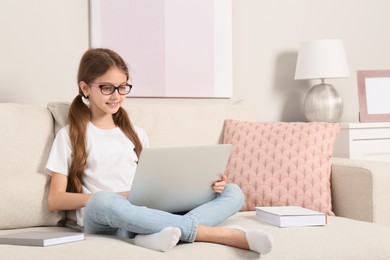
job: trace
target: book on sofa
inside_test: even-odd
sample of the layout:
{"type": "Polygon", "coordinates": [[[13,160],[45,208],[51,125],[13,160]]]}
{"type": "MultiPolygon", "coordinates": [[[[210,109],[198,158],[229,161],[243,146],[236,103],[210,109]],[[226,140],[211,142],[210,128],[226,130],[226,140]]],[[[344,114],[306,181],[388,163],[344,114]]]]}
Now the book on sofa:
{"type": "Polygon", "coordinates": [[[321,226],[326,225],[327,221],[327,215],[324,213],[301,207],[297,206],[276,206],[272,207],[256,207],[256,218],[261,221],[280,227],[289,227],[312,226],[321,226]]]}
{"type": "Polygon", "coordinates": [[[22,233],[17,233],[4,235],[0,236],[0,244],[18,245],[29,246],[48,246],[66,243],[84,240],[84,234],[75,232],[20,232],[22,233]]]}

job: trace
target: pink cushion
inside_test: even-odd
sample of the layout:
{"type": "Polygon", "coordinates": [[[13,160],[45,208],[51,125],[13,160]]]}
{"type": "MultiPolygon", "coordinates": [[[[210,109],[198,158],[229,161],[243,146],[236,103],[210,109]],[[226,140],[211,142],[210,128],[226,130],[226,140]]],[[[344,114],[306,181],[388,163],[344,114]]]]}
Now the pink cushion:
{"type": "Polygon", "coordinates": [[[340,129],[340,125],[336,123],[315,122],[309,123],[266,122],[249,122],[233,120],[226,120],[224,128],[224,143],[233,144],[233,148],[226,171],[228,180],[239,185],[245,194],[246,202],[242,210],[254,210],[255,206],[271,206],[294,205],[320,211],[332,215],[330,181],[331,161],[335,139],[340,129]]]}

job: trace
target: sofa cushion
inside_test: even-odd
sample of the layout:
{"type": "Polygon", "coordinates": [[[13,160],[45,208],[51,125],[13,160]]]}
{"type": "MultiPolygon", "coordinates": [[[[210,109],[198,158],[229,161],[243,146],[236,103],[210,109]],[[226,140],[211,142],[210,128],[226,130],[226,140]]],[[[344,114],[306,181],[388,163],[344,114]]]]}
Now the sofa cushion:
{"type": "MultiPolygon", "coordinates": [[[[247,211],[237,213],[220,224],[230,226],[239,225],[246,229],[261,229],[273,235],[275,241],[275,245],[272,251],[266,255],[260,255],[254,252],[217,244],[201,242],[191,243],[180,243],[172,249],[164,253],[133,245],[133,240],[123,239],[105,235],[87,234],[84,241],[77,242],[43,248],[29,247],[22,247],[7,245],[0,245],[2,259],[37,260],[68,259],[136,259],[197,260],[201,259],[244,260],[254,259],[267,260],[277,259],[282,260],[358,260],[389,259],[390,251],[390,226],[358,221],[339,217],[328,217],[328,225],[319,227],[281,228],[256,220],[254,212],[247,211]]],[[[42,227],[19,230],[0,231],[0,235],[26,231],[61,232],[74,230],[55,227],[42,227]]]]}
{"type": "MultiPolygon", "coordinates": [[[[128,113],[134,125],[141,127],[147,132],[150,141],[150,145],[154,147],[171,146],[191,145],[212,144],[221,143],[224,123],[224,120],[228,118],[244,120],[254,120],[255,117],[253,108],[247,103],[243,101],[231,104],[206,104],[202,105],[196,104],[182,104],[178,105],[172,104],[150,104],[146,103],[138,104],[132,103],[132,99],[127,99],[122,105],[128,113]]],[[[69,103],[59,102],[48,104],[48,108],[52,113],[56,121],[55,128],[57,130],[66,125],[66,120],[69,109],[69,103]]]]}
{"type": "Polygon", "coordinates": [[[67,120],[70,104],[66,102],[52,102],[47,105],[48,110],[52,113],[54,120],[54,132],[55,134],[63,127],[67,124],[67,120]]]}
{"type": "Polygon", "coordinates": [[[254,210],[255,206],[269,206],[296,205],[320,211],[332,215],[330,182],[331,160],[335,138],[340,128],[339,124],[319,122],[307,123],[265,122],[251,122],[232,120],[226,120],[224,131],[224,143],[233,144],[233,150],[226,171],[229,181],[236,183],[241,187],[246,197],[246,202],[242,210],[254,210]]]}
{"type": "Polygon", "coordinates": [[[45,164],[52,144],[54,135],[53,130],[53,120],[51,115],[46,109],[34,106],[13,104],[0,104],[1,131],[0,168],[0,189],[2,198],[0,201],[0,229],[8,229],[46,225],[45,226],[55,225],[63,218],[62,214],[49,211],[47,205],[47,189],[49,181],[49,176],[44,173],[45,164]]]}

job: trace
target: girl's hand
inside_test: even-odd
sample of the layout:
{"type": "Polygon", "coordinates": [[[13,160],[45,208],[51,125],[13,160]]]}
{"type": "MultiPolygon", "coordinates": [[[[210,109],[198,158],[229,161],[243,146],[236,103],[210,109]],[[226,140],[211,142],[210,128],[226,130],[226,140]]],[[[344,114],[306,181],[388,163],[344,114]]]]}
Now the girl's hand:
{"type": "Polygon", "coordinates": [[[123,192],[117,192],[117,194],[118,194],[125,198],[126,199],[127,199],[129,195],[129,191],[125,191],[123,192]]]}
{"type": "Polygon", "coordinates": [[[227,177],[224,175],[222,175],[220,179],[217,181],[213,183],[212,188],[216,193],[221,193],[224,189],[227,183],[226,182],[227,177]]]}

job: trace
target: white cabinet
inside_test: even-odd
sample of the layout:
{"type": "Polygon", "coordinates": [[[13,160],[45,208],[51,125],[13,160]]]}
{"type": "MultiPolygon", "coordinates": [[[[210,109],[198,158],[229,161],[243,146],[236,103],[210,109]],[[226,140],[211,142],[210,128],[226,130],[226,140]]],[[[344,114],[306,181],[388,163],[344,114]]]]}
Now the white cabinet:
{"type": "Polygon", "coordinates": [[[390,161],[390,122],[384,123],[341,123],[341,129],[336,140],[334,151],[334,157],[340,157],[365,160],[384,161],[390,161]]]}

